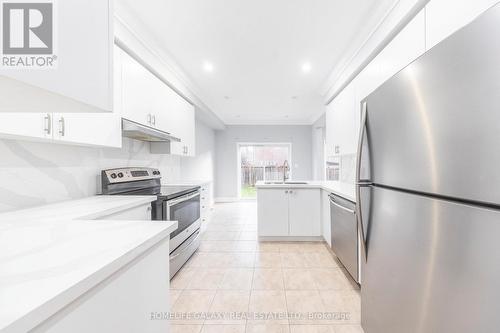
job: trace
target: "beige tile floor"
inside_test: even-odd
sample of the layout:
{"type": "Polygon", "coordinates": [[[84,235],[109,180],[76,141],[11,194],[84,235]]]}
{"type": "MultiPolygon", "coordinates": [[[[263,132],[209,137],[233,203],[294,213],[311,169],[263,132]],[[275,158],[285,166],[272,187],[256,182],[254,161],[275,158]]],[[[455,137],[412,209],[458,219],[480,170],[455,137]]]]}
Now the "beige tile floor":
{"type": "Polygon", "coordinates": [[[358,287],[349,277],[336,258],[323,243],[304,242],[258,242],[257,236],[256,202],[239,202],[216,205],[210,222],[202,227],[202,242],[200,248],[177,274],[171,282],[171,311],[177,313],[232,313],[236,312],[265,314],[270,313],[348,313],[348,318],[313,319],[292,317],[256,318],[226,317],[208,318],[182,318],[171,321],[171,332],[176,333],[358,333],[363,333],[360,323],[360,297],[358,287]]]}

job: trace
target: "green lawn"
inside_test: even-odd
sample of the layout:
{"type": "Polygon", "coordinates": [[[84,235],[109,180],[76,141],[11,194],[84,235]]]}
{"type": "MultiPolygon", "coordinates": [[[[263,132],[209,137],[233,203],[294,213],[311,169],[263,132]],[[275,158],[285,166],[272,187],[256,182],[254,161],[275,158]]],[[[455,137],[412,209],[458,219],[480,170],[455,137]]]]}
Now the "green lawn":
{"type": "Polygon", "coordinates": [[[241,197],[244,198],[256,198],[256,189],[254,186],[246,185],[241,188],[241,197]]]}

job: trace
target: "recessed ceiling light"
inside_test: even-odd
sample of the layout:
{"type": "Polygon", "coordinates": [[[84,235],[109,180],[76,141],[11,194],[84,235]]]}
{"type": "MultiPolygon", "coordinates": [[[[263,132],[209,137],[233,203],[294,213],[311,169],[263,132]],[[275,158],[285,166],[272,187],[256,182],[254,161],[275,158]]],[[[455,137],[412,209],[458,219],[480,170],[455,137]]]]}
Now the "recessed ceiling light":
{"type": "Polygon", "coordinates": [[[203,68],[205,72],[209,72],[210,73],[214,71],[214,67],[213,64],[207,61],[206,60],[203,64],[203,68]]]}
{"type": "Polygon", "coordinates": [[[311,71],[312,67],[310,63],[308,62],[304,62],[306,63],[303,63],[301,68],[304,73],[309,73],[311,71]]]}

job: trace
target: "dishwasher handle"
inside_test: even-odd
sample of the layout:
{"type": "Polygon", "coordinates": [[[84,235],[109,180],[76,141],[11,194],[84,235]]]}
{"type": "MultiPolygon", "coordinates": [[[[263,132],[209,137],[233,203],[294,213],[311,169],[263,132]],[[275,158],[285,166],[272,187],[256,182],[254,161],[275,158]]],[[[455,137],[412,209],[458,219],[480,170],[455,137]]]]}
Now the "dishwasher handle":
{"type": "Polygon", "coordinates": [[[355,215],[356,212],[355,211],[345,207],[341,205],[333,200],[332,201],[332,197],[329,197],[330,203],[337,207],[338,208],[353,215],[355,215]]]}

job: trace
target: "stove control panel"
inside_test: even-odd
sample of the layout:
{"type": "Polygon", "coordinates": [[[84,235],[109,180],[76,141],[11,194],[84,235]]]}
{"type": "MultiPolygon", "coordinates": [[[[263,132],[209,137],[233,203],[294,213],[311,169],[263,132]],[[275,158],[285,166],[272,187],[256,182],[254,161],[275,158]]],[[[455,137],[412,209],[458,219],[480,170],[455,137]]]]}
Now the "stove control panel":
{"type": "Polygon", "coordinates": [[[131,167],[129,168],[120,168],[104,170],[101,173],[103,183],[109,183],[107,184],[118,183],[122,183],[143,180],[157,179],[161,178],[161,174],[159,170],[154,168],[144,168],[146,167],[136,168],[131,167]]]}

